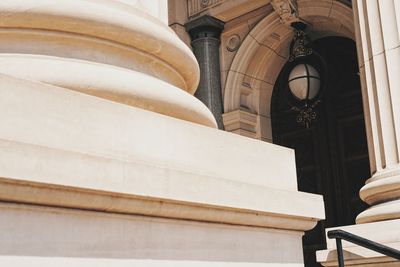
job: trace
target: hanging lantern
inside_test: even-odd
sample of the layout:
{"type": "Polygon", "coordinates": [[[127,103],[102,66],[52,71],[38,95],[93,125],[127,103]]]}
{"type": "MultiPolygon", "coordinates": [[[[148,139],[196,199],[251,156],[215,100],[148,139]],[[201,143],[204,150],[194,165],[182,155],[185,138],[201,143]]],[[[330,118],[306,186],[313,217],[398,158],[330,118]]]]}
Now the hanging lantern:
{"type": "Polygon", "coordinates": [[[320,89],[320,77],[318,71],[312,66],[308,64],[299,64],[293,68],[289,75],[289,80],[288,78],[289,86],[290,90],[292,94],[297,100],[309,102],[315,98],[318,94],[320,89]]]}
{"type": "Polygon", "coordinates": [[[303,124],[308,128],[312,121],[317,118],[317,113],[312,109],[321,101],[316,99],[319,94],[321,83],[319,72],[311,65],[307,63],[306,57],[312,55],[312,49],[305,47],[305,32],[306,25],[301,22],[296,22],[291,24],[295,31],[293,40],[291,44],[289,62],[294,62],[299,61],[299,63],[293,68],[289,74],[288,81],[289,88],[292,96],[300,103],[302,107],[292,107],[298,111],[297,122],[303,124]]]}

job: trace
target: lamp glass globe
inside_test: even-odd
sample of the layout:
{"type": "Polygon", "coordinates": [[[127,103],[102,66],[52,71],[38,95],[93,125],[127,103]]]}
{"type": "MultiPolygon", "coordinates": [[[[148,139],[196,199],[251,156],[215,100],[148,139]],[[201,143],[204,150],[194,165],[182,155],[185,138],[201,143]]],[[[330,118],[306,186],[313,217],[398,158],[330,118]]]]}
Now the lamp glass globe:
{"type": "Polygon", "coordinates": [[[307,100],[311,100],[317,96],[319,92],[320,86],[320,77],[318,71],[312,66],[308,64],[299,64],[292,69],[289,75],[289,87],[291,92],[293,96],[302,101],[307,100]]]}

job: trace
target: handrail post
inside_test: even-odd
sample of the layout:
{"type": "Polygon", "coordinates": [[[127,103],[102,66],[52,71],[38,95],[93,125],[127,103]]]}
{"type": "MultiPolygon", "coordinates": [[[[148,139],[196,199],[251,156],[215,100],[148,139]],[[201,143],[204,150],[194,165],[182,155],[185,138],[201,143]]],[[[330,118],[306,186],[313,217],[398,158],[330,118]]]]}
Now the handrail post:
{"type": "Polygon", "coordinates": [[[342,243],[340,238],[336,238],[336,245],[338,261],[338,266],[341,267],[345,267],[344,262],[343,252],[342,243]]]}

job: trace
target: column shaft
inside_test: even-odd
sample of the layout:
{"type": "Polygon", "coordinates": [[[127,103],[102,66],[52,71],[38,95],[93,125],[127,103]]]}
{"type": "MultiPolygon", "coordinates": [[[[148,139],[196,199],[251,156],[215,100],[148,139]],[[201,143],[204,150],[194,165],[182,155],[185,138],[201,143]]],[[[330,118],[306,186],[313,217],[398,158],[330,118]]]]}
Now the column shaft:
{"type": "Polygon", "coordinates": [[[353,2],[353,7],[356,31],[356,37],[359,53],[358,52],[363,95],[364,106],[372,176],[360,191],[360,197],[372,207],[360,214],[357,218],[357,223],[368,222],[400,218],[400,160],[399,156],[400,148],[400,65],[399,16],[398,17],[400,5],[394,0],[379,1],[375,0],[358,0],[353,2]]]}
{"type": "Polygon", "coordinates": [[[215,117],[219,128],[223,129],[222,115],[223,111],[220,74],[220,58],[219,54],[220,40],[220,34],[223,29],[223,22],[209,16],[204,16],[186,24],[186,28],[190,35],[192,40],[191,44],[193,48],[193,51],[198,61],[200,69],[200,82],[195,95],[199,99],[211,110],[215,117]]]}

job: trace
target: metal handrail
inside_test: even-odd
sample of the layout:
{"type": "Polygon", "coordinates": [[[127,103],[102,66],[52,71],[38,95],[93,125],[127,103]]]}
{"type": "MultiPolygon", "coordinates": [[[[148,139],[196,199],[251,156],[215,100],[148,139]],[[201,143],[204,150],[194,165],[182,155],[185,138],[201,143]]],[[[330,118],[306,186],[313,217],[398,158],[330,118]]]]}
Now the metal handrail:
{"type": "Polygon", "coordinates": [[[389,247],[367,239],[361,237],[342,230],[332,230],[327,233],[329,239],[336,239],[336,244],[338,260],[338,267],[344,267],[344,261],[342,243],[341,241],[342,239],[355,244],[377,252],[396,259],[400,260],[400,251],[396,249],[389,247]]]}

